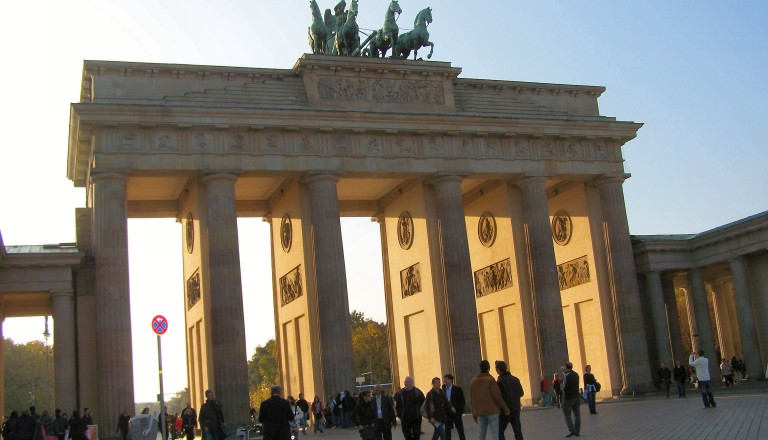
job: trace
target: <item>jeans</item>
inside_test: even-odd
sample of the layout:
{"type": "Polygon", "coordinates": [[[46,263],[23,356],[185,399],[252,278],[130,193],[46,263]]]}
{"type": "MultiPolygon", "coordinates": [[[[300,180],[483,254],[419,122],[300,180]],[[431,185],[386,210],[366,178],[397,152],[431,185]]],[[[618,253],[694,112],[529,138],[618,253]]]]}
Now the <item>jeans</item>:
{"type": "Polygon", "coordinates": [[[446,438],[445,423],[438,422],[436,423],[439,423],[439,428],[437,425],[434,429],[432,440],[437,440],[438,438],[441,440],[446,440],[446,438]]]}
{"type": "Polygon", "coordinates": [[[342,409],[342,423],[341,421],[342,428],[346,429],[350,427],[351,422],[350,418],[351,414],[352,411],[350,411],[346,409],[342,409]]]}
{"type": "Polygon", "coordinates": [[[562,405],[562,409],[565,417],[566,423],[568,428],[571,433],[579,434],[580,432],[581,419],[580,418],[580,402],[581,398],[579,397],[573,399],[564,399],[562,405]],[[574,417],[572,418],[572,412],[574,417]]]}
{"type": "Polygon", "coordinates": [[[511,411],[509,415],[499,414],[499,440],[505,440],[505,435],[504,433],[508,424],[512,425],[512,429],[516,440],[523,440],[523,436],[521,426],[520,415],[520,411],[511,411]]]}
{"type": "Polygon", "coordinates": [[[596,414],[596,392],[590,385],[587,395],[587,401],[590,413],[592,414],[596,414]]]}
{"type": "Polygon", "coordinates": [[[683,381],[678,381],[676,382],[677,388],[677,392],[678,390],[679,397],[686,397],[685,384],[685,382],[683,381]]]}
{"type": "Polygon", "coordinates": [[[701,392],[704,405],[707,408],[716,406],[714,398],[710,388],[710,381],[703,381],[699,380],[699,389],[701,392]]]}
{"type": "Polygon", "coordinates": [[[216,437],[215,433],[209,431],[209,430],[204,429],[203,428],[202,433],[203,440],[217,440],[217,435],[216,437]]]}
{"type": "Polygon", "coordinates": [[[486,431],[490,428],[492,440],[497,440],[499,436],[499,414],[490,414],[492,415],[481,416],[477,416],[478,426],[478,440],[485,440],[486,435],[486,431]]]}
{"type": "Polygon", "coordinates": [[[542,393],[541,406],[544,407],[552,406],[553,404],[553,398],[552,394],[548,391],[543,391],[542,393]]]}

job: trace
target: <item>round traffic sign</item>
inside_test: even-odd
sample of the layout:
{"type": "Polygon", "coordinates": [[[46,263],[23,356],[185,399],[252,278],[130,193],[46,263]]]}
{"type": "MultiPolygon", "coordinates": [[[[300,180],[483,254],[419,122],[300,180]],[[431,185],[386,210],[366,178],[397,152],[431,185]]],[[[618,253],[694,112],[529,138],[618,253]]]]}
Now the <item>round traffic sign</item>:
{"type": "Polygon", "coordinates": [[[155,333],[159,335],[163,334],[167,331],[168,327],[168,322],[165,317],[161,315],[158,315],[153,318],[152,323],[152,328],[155,333]]]}

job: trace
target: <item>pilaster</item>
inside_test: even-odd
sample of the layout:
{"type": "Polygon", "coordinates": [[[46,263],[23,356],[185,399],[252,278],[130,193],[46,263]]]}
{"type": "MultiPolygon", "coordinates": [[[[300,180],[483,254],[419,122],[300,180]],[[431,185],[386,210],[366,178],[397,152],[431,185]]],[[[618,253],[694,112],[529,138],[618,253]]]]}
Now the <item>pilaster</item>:
{"type": "Polygon", "coordinates": [[[650,303],[656,342],[656,348],[657,362],[664,362],[669,366],[674,366],[674,361],[670,341],[670,337],[664,301],[664,296],[660,273],[654,271],[646,274],[647,293],[650,303]]]}
{"type": "Polygon", "coordinates": [[[662,288],[664,296],[670,334],[672,354],[674,360],[685,364],[688,355],[685,351],[683,347],[680,316],[678,309],[676,293],[673,279],[669,277],[662,277],[662,288]]]}
{"type": "Polygon", "coordinates": [[[692,300],[696,326],[696,333],[692,327],[693,350],[696,352],[701,349],[705,351],[705,355],[709,360],[709,368],[713,381],[720,377],[719,370],[712,331],[712,326],[709,311],[706,289],[701,268],[693,268],[689,272],[691,290],[689,300],[692,300]]]}
{"type": "Polygon", "coordinates": [[[742,347],[744,358],[747,368],[747,375],[754,378],[763,378],[765,373],[761,361],[760,347],[758,346],[755,322],[753,311],[753,306],[750,297],[747,273],[743,257],[738,257],[729,261],[730,270],[733,282],[734,298],[737,311],[739,331],[741,338],[742,347]]]}
{"type": "Polygon", "coordinates": [[[606,249],[610,278],[619,333],[619,355],[622,366],[624,386],[622,394],[630,393],[637,388],[650,388],[651,382],[647,345],[644,329],[639,290],[637,280],[622,185],[626,176],[616,176],[603,179],[598,182],[604,225],[604,234],[606,238],[606,249]]]}
{"type": "Polygon", "coordinates": [[[245,343],[245,337],[236,207],[234,186],[237,176],[224,173],[203,175],[201,182],[205,189],[204,202],[207,219],[206,223],[207,229],[201,232],[207,235],[208,269],[210,300],[210,310],[211,352],[213,360],[213,389],[222,403],[224,413],[228,420],[234,422],[247,420],[249,404],[247,368],[244,361],[247,357],[245,343]]]}
{"type": "Polygon", "coordinates": [[[549,372],[558,371],[568,356],[567,342],[554,251],[552,242],[546,191],[546,177],[536,176],[523,179],[513,183],[521,189],[523,206],[523,220],[526,233],[534,307],[539,338],[540,370],[542,377],[546,377],[549,372]]]}
{"type": "Polygon", "coordinates": [[[466,383],[476,374],[478,360],[481,356],[477,309],[475,301],[472,272],[461,187],[462,178],[458,176],[444,176],[431,180],[429,183],[434,189],[439,225],[439,234],[445,291],[445,299],[452,356],[456,377],[466,383]]]}

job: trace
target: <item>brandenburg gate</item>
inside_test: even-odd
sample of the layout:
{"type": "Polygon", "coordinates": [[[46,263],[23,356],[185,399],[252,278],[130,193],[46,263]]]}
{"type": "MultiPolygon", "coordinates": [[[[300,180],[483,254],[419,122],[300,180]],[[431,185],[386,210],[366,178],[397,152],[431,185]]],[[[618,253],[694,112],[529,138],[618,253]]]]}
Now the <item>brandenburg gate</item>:
{"type": "Polygon", "coordinates": [[[79,242],[94,254],[78,278],[79,294],[94,304],[82,310],[82,321],[92,314],[93,356],[81,378],[82,400],[99,409],[100,424],[114,427],[118,413],[134,405],[128,270],[127,219],[167,217],[178,219],[183,240],[188,378],[193,406],[200,407],[206,387],[216,390],[230,423],[247,420],[249,408],[241,276],[239,256],[237,217],[261,217],[271,225],[273,292],[246,292],[273,300],[280,376],[287,393],[326,396],[354,386],[348,295],[340,223],[340,216],[370,216],[380,225],[393,382],[398,385],[409,374],[425,389],[431,378],[452,371],[460,384],[469,384],[481,358],[506,360],[525,387],[527,403],[539,399],[539,383],[570,359],[578,370],[591,363],[607,397],[650,385],[652,380],[622,186],[626,178],[621,147],[636,136],[640,124],[602,116],[597,108],[602,87],[461,78],[461,69],[444,62],[305,55],[289,70],[97,61],[84,62],[81,101],[71,107],[68,176],[76,186],[87,188],[87,207],[78,211],[79,242]]]}

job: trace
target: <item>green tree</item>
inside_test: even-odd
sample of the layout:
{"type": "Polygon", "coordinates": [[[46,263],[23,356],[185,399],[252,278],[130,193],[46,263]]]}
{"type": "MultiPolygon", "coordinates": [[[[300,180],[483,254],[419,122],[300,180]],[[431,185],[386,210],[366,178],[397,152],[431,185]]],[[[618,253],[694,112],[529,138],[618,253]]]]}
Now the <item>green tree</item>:
{"type": "Polygon", "coordinates": [[[260,402],[268,398],[270,394],[270,387],[279,382],[277,355],[277,346],[275,340],[271,339],[263,346],[257,346],[251,358],[248,362],[249,396],[252,407],[258,408],[260,402]]]}
{"type": "Polygon", "coordinates": [[[8,414],[15,409],[19,411],[31,405],[31,397],[34,397],[34,403],[41,411],[47,409],[54,411],[54,380],[53,376],[54,364],[52,347],[46,347],[42,341],[34,341],[24,344],[16,344],[10,339],[4,339],[3,343],[4,359],[5,405],[4,414],[8,414]]]}
{"type": "Polygon", "coordinates": [[[390,359],[388,344],[387,325],[365,317],[363,313],[358,311],[351,311],[350,316],[352,331],[353,361],[355,374],[370,373],[366,375],[366,383],[386,383],[391,382],[390,359]]]}

